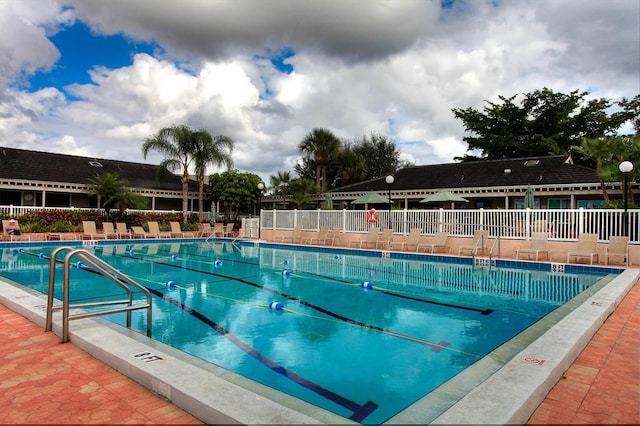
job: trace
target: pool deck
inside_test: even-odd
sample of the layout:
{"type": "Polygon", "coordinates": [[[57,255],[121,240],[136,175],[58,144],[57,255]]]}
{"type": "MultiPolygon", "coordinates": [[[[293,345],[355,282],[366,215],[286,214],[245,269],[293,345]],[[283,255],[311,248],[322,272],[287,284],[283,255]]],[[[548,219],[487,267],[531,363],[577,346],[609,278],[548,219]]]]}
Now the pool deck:
{"type": "MultiPolygon", "coordinates": [[[[124,358],[136,357],[137,347],[123,347],[111,340],[108,327],[78,326],[71,343],[61,344],[56,334],[44,332],[36,318],[38,301],[28,303],[35,311],[25,313],[15,305],[31,297],[9,291],[0,296],[0,412],[5,413],[0,420],[3,424],[50,423],[64,424],[95,423],[209,424],[256,423],[316,423],[324,417],[306,418],[290,411],[278,411],[273,418],[259,417],[267,412],[255,409],[252,417],[247,417],[253,406],[269,403],[257,396],[249,401],[234,393],[234,384],[226,385],[224,395],[227,414],[242,410],[243,417],[231,416],[210,408],[204,416],[200,415],[201,406],[187,409],[201,420],[159,397],[168,393],[161,379],[139,377],[127,370],[134,368],[126,365],[121,369],[137,381],[128,378],[87,353],[87,345],[101,342],[124,358]]],[[[562,369],[563,374],[528,420],[516,423],[541,424],[640,424],[640,280],[636,282],[573,362],[562,369]]],[[[441,418],[435,423],[470,423],[483,423],[481,410],[467,410],[467,419],[456,421],[455,415],[441,418]]],[[[209,394],[216,383],[207,383],[190,383],[209,394]]],[[[176,401],[181,397],[174,389],[170,399],[176,401]]],[[[162,373],[162,362],[150,366],[162,373]]],[[[591,307],[597,309],[601,299],[595,299],[591,307]]],[[[320,423],[334,423],[330,416],[320,423]]]]}

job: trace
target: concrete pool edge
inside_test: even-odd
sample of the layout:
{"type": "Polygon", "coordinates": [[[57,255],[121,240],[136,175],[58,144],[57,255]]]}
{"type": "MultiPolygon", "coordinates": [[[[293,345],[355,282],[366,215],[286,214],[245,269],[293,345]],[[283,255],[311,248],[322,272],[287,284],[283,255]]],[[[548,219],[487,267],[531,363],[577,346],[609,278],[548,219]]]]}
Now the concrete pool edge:
{"type": "Polygon", "coordinates": [[[605,321],[613,312],[640,277],[640,269],[627,269],[555,325],[488,378],[433,421],[433,424],[525,424],[549,392],[575,360],[605,321]]]}
{"type": "MultiPolygon", "coordinates": [[[[254,392],[163,351],[156,345],[150,346],[139,339],[128,336],[127,330],[116,331],[113,326],[104,324],[99,319],[82,319],[72,322],[69,333],[71,343],[107,365],[181,408],[200,420],[208,424],[228,423],[251,424],[349,424],[349,420],[301,401],[305,408],[299,411],[278,403],[267,397],[254,392]],[[148,361],[155,356],[162,357],[161,361],[148,361]]],[[[45,321],[46,297],[24,289],[20,285],[0,279],[0,302],[8,308],[44,328],[45,321]]],[[[53,330],[60,337],[61,331],[59,322],[54,320],[53,330]]]]}

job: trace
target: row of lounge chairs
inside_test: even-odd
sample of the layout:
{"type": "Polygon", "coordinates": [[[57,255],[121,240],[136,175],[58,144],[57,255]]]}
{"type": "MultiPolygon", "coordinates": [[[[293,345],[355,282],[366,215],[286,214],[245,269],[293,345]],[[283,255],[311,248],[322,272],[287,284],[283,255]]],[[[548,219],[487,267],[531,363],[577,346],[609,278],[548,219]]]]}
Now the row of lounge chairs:
{"type": "Polygon", "coordinates": [[[148,231],[141,226],[131,226],[129,230],[124,222],[116,222],[115,224],[108,222],[103,222],[101,232],[97,232],[95,221],[83,221],[83,233],[80,238],[84,240],[107,239],[122,239],[145,238],[187,238],[217,236],[222,237],[233,237],[235,234],[233,222],[226,225],[221,224],[217,224],[213,227],[208,223],[201,223],[197,232],[187,231],[182,230],[179,222],[173,221],[169,222],[171,229],[168,231],[161,231],[158,222],[152,221],[147,222],[148,231]]]}
{"type": "Polygon", "coordinates": [[[290,235],[287,235],[276,238],[277,242],[297,244],[329,245],[337,245],[340,239],[341,228],[335,227],[332,228],[328,226],[321,226],[318,232],[311,236],[302,237],[303,228],[302,224],[297,224],[290,235]]]}

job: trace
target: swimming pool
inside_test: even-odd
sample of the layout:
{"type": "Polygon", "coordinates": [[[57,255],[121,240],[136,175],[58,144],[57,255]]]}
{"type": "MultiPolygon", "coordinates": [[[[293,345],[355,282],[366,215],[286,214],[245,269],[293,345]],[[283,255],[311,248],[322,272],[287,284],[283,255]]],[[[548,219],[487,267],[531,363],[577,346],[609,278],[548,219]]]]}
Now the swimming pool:
{"type": "MultiPolygon", "coordinates": [[[[381,423],[418,400],[602,278],[603,274],[578,273],[581,267],[560,271],[523,269],[531,262],[514,263],[515,268],[472,268],[469,258],[409,256],[380,258],[380,253],[339,251],[315,251],[308,247],[291,249],[270,245],[235,244],[229,243],[197,244],[99,245],[94,252],[154,292],[153,337],[186,352],[358,422],[381,423]]],[[[14,249],[2,250],[2,276],[46,292],[48,262],[39,255],[49,253],[52,247],[29,247],[21,253],[14,249]]],[[[112,295],[101,291],[100,279],[88,269],[72,270],[72,302],[94,300],[112,295]]],[[[136,313],[134,325],[144,331],[146,318],[136,313]]]]}

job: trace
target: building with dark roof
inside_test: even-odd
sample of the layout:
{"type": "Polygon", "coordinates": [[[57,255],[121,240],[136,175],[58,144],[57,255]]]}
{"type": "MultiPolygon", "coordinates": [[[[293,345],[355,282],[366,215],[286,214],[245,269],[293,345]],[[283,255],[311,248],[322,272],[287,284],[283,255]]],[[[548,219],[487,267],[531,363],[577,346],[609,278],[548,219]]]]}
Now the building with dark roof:
{"type": "MultiPolygon", "coordinates": [[[[522,207],[525,192],[528,186],[532,187],[535,193],[536,208],[569,208],[590,207],[602,203],[603,197],[598,175],[594,169],[574,164],[570,156],[566,155],[498,160],[481,160],[472,162],[417,166],[401,169],[394,176],[394,182],[388,185],[384,177],[338,188],[329,192],[334,207],[351,208],[350,202],[371,191],[387,196],[390,190],[394,207],[407,208],[431,208],[440,206],[421,203],[419,201],[441,190],[447,190],[468,200],[468,203],[455,203],[456,208],[502,208],[506,209],[522,207]]],[[[606,185],[611,194],[619,196],[621,188],[619,183],[606,185]]],[[[449,204],[441,206],[448,208],[449,204]]]]}
{"type": "MultiPolygon", "coordinates": [[[[179,176],[172,173],[165,173],[162,180],[155,179],[160,166],[116,160],[103,159],[0,147],[0,205],[51,207],[69,207],[86,208],[97,207],[96,197],[90,197],[86,189],[89,179],[106,172],[114,174],[126,180],[130,188],[141,193],[150,200],[149,206],[153,210],[182,210],[182,184],[179,176]]],[[[198,182],[189,182],[189,210],[194,211],[198,209],[198,182]]]]}

